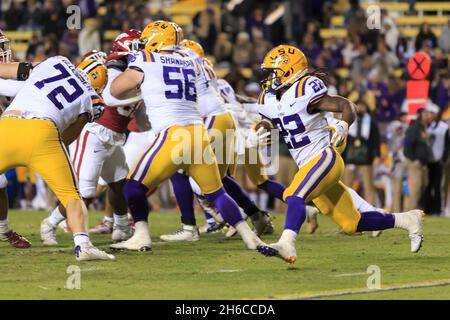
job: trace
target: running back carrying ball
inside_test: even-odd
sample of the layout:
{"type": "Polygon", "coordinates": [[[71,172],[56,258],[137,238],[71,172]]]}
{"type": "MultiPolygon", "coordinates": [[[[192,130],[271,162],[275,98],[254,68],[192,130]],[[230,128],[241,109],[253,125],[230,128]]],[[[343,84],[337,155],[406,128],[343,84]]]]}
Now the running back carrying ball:
{"type": "Polygon", "coordinates": [[[255,125],[255,131],[259,131],[257,130],[262,127],[263,128],[267,131],[269,131],[269,132],[274,128],[272,124],[269,120],[265,119],[263,119],[255,125]]]}
{"type": "Polygon", "coordinates": [[[274,128],[272,124],[269,120],[265,119],[263,119],[254,126],[250,131],[246,141],[246,144],[247,148],[255,148],[255,147],[267,145],[271,143],[271,130],[274,128]]]}

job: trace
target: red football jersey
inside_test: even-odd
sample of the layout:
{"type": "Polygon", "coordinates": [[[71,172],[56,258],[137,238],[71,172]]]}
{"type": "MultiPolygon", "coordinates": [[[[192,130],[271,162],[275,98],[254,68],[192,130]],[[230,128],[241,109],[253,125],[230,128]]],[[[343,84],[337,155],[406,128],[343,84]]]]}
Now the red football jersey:
{"type": "Polygon", "coordinates": [[[123,133],[126,132],[129,122],[134,118],[134,114],[136,110],[136,106],[134,104],[133,106],[115,107],[106,107],[103,114],[96,122],[101,125],[109,129],[119,133],[123,133]]]}

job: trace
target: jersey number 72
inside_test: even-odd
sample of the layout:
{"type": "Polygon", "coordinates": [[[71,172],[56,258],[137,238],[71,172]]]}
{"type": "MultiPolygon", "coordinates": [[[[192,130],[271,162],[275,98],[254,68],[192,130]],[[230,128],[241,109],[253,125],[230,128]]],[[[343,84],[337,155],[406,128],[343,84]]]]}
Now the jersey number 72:
{"type": "MultiPolygon", "coordinates": [[[[71,78],[66,81],[74,89],[74,93],[68,93],[65,87],[61,85],[53,89],[47,96],[52,103],[60,110],[64,108],[63,104],[58,100],[57,96],[62,95],[65,100],[70,103],[74,101],[82,95],[84,91],[83,90],[74,78],[71,78]]],[[[34,84],[38,89],[42,89],[46,84],[51,83],[65,79],[70,77],[71,75],[67,69],[60,63],[57,64],[52,67],[61,72],[55,76],[51,77],[38,81],[34,84]]]]}

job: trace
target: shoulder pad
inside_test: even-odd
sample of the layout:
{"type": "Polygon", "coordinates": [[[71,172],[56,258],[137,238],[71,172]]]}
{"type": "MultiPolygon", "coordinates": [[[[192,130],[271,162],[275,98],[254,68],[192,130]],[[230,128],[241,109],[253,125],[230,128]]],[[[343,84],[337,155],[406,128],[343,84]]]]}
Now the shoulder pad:
{"type": "Polygon", "coordinates": [[[295,89],[295,98],[298,98],[308,100],[308,103],[311,104],[316,102],[320,100],[327,92],[327,88],[321,79],[313,76],[306,76],[300,80],[297,85],[295,89]]]}

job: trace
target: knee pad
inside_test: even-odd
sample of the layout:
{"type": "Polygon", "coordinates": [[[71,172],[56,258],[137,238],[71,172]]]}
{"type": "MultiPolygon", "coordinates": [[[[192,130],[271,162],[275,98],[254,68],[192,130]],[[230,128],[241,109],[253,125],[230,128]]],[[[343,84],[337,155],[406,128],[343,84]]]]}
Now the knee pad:
{"type": "Polygon", "coordinates": [[[97,183],[93,181],[84,180],[80,179],[79,184],[79,189],[81,196],[85,199],[91,199],[95,197],[96,195],[96,191],[97,183]]]}

